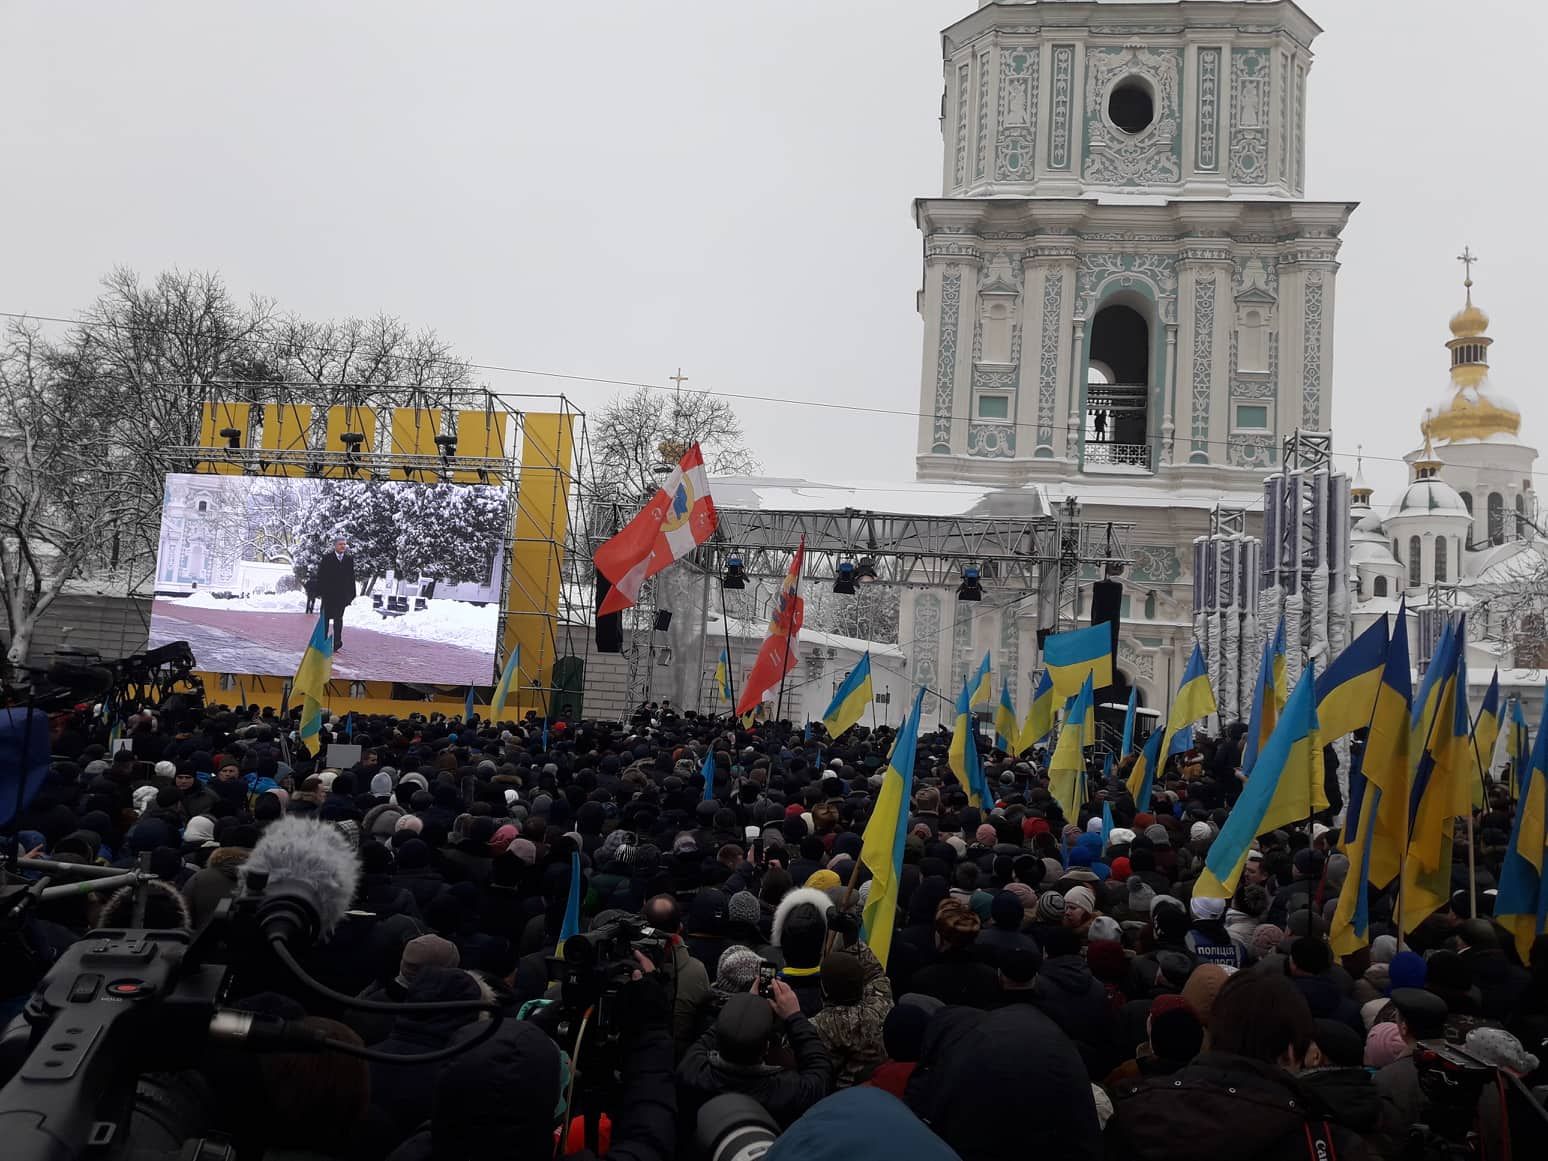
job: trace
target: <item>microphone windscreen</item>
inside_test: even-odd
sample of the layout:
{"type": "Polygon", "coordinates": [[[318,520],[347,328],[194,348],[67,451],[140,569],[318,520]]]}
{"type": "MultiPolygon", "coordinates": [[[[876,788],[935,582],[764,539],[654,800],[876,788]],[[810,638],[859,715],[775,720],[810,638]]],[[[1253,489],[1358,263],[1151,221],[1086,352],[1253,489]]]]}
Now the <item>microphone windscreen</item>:
{"type": "Polygon", "coordinates": [[[347,838],[331,825],[301,816],[288,816],[275,821],[268,826],[241,870],[244,881],[251,873],[262,872],[268,876],[267,890],[272,891],[287,882],[298,882],[311,890],[318,901],[320,929],[325,936],[342,921],[354,898],[360,875],[359,855],[347,838]]]}

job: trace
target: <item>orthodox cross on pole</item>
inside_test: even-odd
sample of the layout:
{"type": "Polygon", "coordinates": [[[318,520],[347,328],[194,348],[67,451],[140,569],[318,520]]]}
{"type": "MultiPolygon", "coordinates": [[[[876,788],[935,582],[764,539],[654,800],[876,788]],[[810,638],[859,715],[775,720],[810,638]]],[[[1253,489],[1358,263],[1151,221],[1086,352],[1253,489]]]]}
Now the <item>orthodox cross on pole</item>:
{"type": "Polygon", "coordinates": [[[676,390],[680,391],[682,383],[688,381],[688,377],[684,375],[679,367],[676,374],[668,377],[670,381],[674,382],[676,390]]]}
{"type": "Polygon", "coordinates": [[[1471,277],[1471,266],[1480,259],[1472,252],[1468,246],[1464,246],[1463,252],[1457,256],[1457,260],[1463,263],[1466,271],[1464,285],[1468,292],[1468,302],[1470,303],[1470,291],[1473,284],[1471,277]]]}

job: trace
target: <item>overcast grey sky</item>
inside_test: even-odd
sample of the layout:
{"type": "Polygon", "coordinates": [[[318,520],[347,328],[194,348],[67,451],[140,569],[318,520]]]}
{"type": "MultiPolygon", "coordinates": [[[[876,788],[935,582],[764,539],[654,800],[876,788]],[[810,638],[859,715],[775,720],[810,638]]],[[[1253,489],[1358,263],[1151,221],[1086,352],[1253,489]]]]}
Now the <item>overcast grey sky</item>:
{"type": "MultiPolygon", "coordinates": [[[[0,262],[0,310],[72,315],[111,266],[216,268],[238,293],[259,292],[308,317],[387,312],[435,328],[473,362],[662,383],[681,363],[693,387],[914,411],[918,405],[920,240],[910,220],[911,198],[939,194],[940,29],[974,9],[975,0],[794,0],[781,4],[399,0],[78,3],[11,0],[0,3],[3,258],[0,262]]],[[[1465,241],[1481,254],[1476,297],[1494,319],[1494,384],[1526,410],[1523,435],[1541,446],[1548,424],[1529,366],[1543,252],[1542,79],[1533,56],[1548,30],[1548,8],[1531,0],[1306,0],[1304,8],[1324,26],[1310,88],[1309,195],[1363,203],[1347,232],[1338,292],[1334,411],[1338,449],[1395,458],[1416,444],[1420,414],[1446,387],[1446,320],[1461,304],[1459,253],[1465,241]]],[[[754,448],[770,473],[856,479],[911,479],[914,421],[761,402],[739,405],[754,448]]],[[[503,391],[567,391],[583,409],[599,406],[612,389],[523,376],[490,375],[503,391]]],[[[1403,479],[1401,464],[1367,465],[1380,498],[1403,479]]]]}

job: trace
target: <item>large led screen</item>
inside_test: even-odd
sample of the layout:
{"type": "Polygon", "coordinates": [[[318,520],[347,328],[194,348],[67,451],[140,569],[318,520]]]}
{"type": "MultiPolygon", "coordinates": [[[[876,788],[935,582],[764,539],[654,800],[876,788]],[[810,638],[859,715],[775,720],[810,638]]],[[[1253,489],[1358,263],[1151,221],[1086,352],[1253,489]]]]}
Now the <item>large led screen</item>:
{"type": "Polygon", "coordinates": [[[202,671],[291,676],[320,616],[337,642],[332,675],[336,681],[370,680],[483,685],[493,681],[507,512],[505,491],[495,486],[177,473],[166,478],[150,636],[151,647],[186,639],[202,671]]]}

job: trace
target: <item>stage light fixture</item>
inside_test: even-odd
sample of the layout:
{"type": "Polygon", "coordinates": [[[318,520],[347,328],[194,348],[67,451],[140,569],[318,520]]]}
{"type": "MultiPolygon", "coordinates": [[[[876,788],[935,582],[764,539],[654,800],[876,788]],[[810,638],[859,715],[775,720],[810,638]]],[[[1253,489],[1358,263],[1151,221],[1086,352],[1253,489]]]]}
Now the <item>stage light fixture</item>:
{"type": "Polygon", "coordinates": [[[359,451],[359,446],[366,440],[363,433],[351,431],[341,432],[340,439],[345,447],[345,469],[348,475],[353,476],[357,473],[357,462],[359,451]]]}
{"type": "Polygon", "coordinates": [[[723,589],[741,590],[745,589],[745,573],[743,561],[739,556],[732,555],[726,559],[725,571],[721,581],[723,589]]]}
{"type": "Polygon", "coordinates": [[[847,595],[854,595],[856,591],[856,565],[850,562],[845,561],[839,563],[836,569],[833,590],[834,594],[847,595]]]}
{"type": "Polygon", "coordinates": [[[670,645],[667,645],[657,650],[657,663],[659,667],[669,667],[673,659],[673,653],[670,645]]]}
{"type": "Polygon", "coordinates": [[[457,440],[453,435],[442,434],[435,437],[434,442],[443,458],[450,458],[456,455],[457,440]]]}
{"type": "Polygon", "coordinates": [[[228,450],[238,450],[241,445],[241,432],[237,429],[233,427],[227,427],[220,430],[219,436],[226,441],[228,450]]]}
{"type": "Polygon", "coordinates": [[[980,569],[974,566],[967,566],[961,572],[962,581],[957,590],[957,599],[961,601],[972,601],[977,602],[982,600],[983,592],[980,577],[980,569]]]}
{"type": "Polygon", "coordinates": [[[855,578],[857,582],[864,584],[877,582],[876,562],[872,556],[862,556],[855,566],[855,578]]]}

